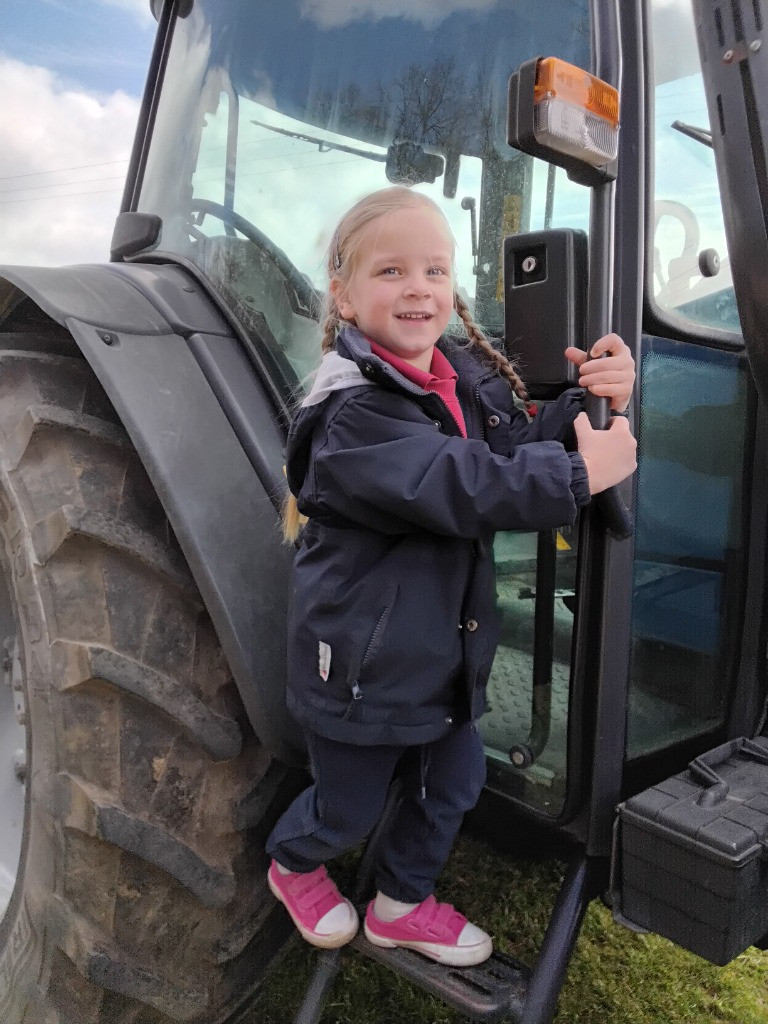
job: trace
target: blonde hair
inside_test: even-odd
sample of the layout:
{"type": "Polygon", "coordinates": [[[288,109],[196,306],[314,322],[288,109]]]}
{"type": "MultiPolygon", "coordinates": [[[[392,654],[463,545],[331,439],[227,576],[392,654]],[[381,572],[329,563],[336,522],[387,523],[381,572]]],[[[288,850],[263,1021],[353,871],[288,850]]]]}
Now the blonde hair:
{"type": "MultiPolygon", "coordinates": [[[[393,186],[371,193],[352,206],[339,222],[333,234],[326,258],[326,267],[330,282],[337,281],[342,289],[352,279],[357,263],[357,256],[364,239],[364,229],[378,218],[409,207],[425,207],[435,212],[444,220],[452,238],[444,213],[430,198],[405,186],[393,186]]],[[[453,307],[463,324],[470,345],[480,349],[487,362],[508,382],[515,393],[525,402],[528,397],[526,389],[512,362],[492,345],[473,318],[467,304],[454,286],[453,307]]],[[[333,289],[329,287],[326,291],[321,320],[322,348],[323,355],[335,348],[337,334],[345,322],[339,310],[333,289]]],[[[290,493],[285,504],[283,516],[283,531],[286,542],[294,543],[306,518],[299,513],[295,497],[290,493]]]]}

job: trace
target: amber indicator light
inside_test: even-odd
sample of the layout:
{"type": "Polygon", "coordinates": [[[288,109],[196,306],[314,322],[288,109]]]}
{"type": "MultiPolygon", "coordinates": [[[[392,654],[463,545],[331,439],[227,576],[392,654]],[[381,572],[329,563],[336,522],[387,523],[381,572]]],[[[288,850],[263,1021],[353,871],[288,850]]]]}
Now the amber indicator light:
{"type": "Polygon", "coordinates": [[[619,95],[616,89],[585,71],[563,60],[551,57],[542,59],[537,66],[536,84],[534,90],[534,103],[556,99],[584,109],[607,121],[614,128],[618,128],[619,116],[619,95]]]}

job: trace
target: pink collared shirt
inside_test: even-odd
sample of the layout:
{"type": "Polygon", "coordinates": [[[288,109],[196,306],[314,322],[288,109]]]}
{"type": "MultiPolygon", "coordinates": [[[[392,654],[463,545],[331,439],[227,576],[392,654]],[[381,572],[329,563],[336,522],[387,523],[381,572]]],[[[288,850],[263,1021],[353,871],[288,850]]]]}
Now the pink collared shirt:
{"type": "Polygon", "coordinates": [[[467,437],[466,427],[464,417],[456,395],[456,384],[458,376],[452,365],[439,349],[434,348],[430,371],[423,371],[395,355],[387,349],[368,338],[372,353],[388,364],[410,381],[428,392],[434,392],[443,400],[456,423],[463,437],[467,437]]]}

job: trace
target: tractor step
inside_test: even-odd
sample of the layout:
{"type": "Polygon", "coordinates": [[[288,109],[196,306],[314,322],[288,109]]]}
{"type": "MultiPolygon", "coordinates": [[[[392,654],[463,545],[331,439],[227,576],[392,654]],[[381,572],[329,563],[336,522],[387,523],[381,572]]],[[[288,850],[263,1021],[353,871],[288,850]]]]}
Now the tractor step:
{"type": "Polygon", "coordinates": [[[492,1023],[504,1020],[516,1021],[520,1019],[527,992],[530,969],[510,956],[496,952],[483,964],[471,967],[447,967],[410,950],[399,948],[384,948],[373,945],[360,932],[351,944],[358,952],[386,966],[473,1020],[492,1023]]]}

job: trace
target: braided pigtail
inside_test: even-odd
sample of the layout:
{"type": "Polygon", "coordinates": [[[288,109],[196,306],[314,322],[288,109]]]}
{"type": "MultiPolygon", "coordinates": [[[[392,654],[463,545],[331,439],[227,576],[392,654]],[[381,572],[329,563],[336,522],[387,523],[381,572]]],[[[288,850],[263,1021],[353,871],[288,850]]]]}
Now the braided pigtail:
{"type": "Polygon", "coordinates": [[[297,539],[302,526],[307,522],[307,518],[300,513],[298,509],[297,499],[293,494],[289,492],[284,504],[282,516],[282,527],[283,537],[286,544],[293,544],[297,539]]]}
{"type": "Polygon", "coordinates": [[[341,317],[333,294],[329,292],[326,304],[326,314],[321,325],[322,339],[322,353],[325,354],[334,350],[335,346],[336,337],[341,325],[341,317]]]}
{"type": "Polygon", "coordinates": [[[522,380],[516,371],[511,361],[501,352],[494,348],[472,318],[468,305],[456,291],[454,297],[454,308],[462,321],[471,344],[480,348],[491,364],[495,366],[500,375],[506,379],[518,397],[524,402],[528,400],[528,394],[522,380]]]}
{"type": "MultiPolygon", "coordinates": [[[[321,324],[322,344],[323,355],[334,350],[336,337],[341,323],[341,318],[334,298],[330,290],[326,302],[326,314],[321,324]]],[[[283,536],[286,543],[293,544],[296,540],[303,525],[307,522],[307,518],[299,512],[296,497],[290,492],[284,504],[282,520],[283,536]]]]}
{"type": "MultiPolygon", "coordinates": [[[[336,339],[342,320],[333,290],[328,288],[324,304],[324,314],[321,324],[321,350],[324,355],[334,350],[336,339]]],[[[296,498],[290,491],[283,506],[282,521],[283,540],[288,544],[294,544],[302,528],[307,521],[307,517],[300,513],[296,498]]],[[[331,280],[339,276],[340,258],[338,252],[338,230],[334,235],[328,254],[327,267],[331,280]]]]}

